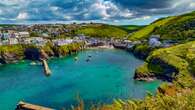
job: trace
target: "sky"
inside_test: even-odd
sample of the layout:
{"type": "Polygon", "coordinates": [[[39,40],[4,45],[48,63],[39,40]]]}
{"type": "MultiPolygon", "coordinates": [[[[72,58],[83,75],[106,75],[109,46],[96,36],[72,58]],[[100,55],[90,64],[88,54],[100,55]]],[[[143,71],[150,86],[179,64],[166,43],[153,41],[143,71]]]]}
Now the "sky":
{"type": "Polygon", "coordinates": [[[31,24],[32,23],[66,23],[79,22],[77,23],[86,22],[93,22],[106,23],[120,25],[127,25],[131,24],[136,25],[145,25],[150,23],[153,21],[163,17],[181,14],[195,10],[195,0],[0,0],[0,24],[15,23],[23,24],[27,23],[31,24]]]}

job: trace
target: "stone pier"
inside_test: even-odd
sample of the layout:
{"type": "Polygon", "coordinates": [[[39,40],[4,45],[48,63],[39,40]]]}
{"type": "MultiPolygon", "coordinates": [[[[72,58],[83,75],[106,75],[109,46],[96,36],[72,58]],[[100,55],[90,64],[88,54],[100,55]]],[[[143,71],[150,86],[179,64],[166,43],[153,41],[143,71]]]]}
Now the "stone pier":
{"type": "Polygon", "coordinates": [[[42,60],[42,66],[43,64],[44,71],[46,75],[47,76],[51,75],[51,71],[46,60],[42,59],[41,62],[42,60]]]}
{"type": "Polygon", "coordinates": [[[14,110],[54,110],[54,109],[41,106],[28,103],[21,101],[17,104],[17,108],[14,110]]]}

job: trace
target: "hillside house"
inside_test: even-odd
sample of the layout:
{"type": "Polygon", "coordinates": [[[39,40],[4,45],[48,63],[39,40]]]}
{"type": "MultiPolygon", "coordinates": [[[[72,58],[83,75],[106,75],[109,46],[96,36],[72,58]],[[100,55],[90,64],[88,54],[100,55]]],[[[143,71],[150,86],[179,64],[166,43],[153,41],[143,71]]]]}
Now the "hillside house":
{"type": "Polygon", "coordinates": [[[19,42],[17,38],[9,38],[8,41],[9,45],[12,45],[19,44],[19,42]]]}
{"type": "Polygon", "coordinates": [[[53,40],[53,44],[57,46],[61,46],[66,45],[73,43],[73,40],[71,39],[59,39],[57,40],[53,40]]]}
{"type": "Polygon", "coordinates": [[[29,32],[24,32],[26,31],[22,32],[19,32],[19,36],[22,37],[30,37],[30,36],[29,32]]]}
{"type": "Polygon", "coordinates": [[[45,40],[41,37],[31,37],[29,38],[23,38],[21,43],[26,44],[30,44],[38,46],[44,46],[47,42],[47,40],[45,40]]]}
{"type": "Polygon", "coordinates": [[[149,39],[149,43],[148,41],[150,47],[154,47],[152,48],[157,47],[161,46],[160,37],[160,35],[151,35],[149,39]]]}

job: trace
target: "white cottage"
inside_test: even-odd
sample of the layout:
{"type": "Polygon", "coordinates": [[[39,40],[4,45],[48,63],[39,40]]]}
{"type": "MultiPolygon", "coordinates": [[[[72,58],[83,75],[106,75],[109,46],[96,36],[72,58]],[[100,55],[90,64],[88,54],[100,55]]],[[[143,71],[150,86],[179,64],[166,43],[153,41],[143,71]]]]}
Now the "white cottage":
{"type": "Polygon", "coordinates": [[[30,37],[30,36],[29,32],[19,32],[19,36],[22,37],[30,37]]]}
{"type": "Polygon", "coordinates": [[[19,43],[18,39],[16,38],[10,38],[8,39],[9,45],[14,45],[19,43]]]}

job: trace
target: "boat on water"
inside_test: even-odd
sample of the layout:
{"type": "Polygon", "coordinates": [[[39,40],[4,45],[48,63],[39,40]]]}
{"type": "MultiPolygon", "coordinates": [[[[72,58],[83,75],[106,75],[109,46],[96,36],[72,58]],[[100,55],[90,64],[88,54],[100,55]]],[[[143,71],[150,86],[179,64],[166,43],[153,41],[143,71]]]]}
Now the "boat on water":
{"type": "Polygon", "coordinates": [[[77,61],[78,61],[78,57],[75,57],[74,60],[77,61]]]}
{"type": "Polygon", "coordinates": [[[89,57],[86,59],[86,62],[92,61],[90,60],[93,58],[89,57]]]}
{"type": "Polygon", "coordinates": [[[91,58],[92,56],[93,55],[88,55],[88,58],[91,58]]]}
{"type": "Polygon", "coordinates": [[[36,65],[36,61],[35,63],[34,61],[29,64],[31,65],[36,65]]]}
{"type": "Polygon", "coordinates": [[[92,59],[87,58],[89,59],[86,59],[86,62],[88,62],[92,59]]]}

